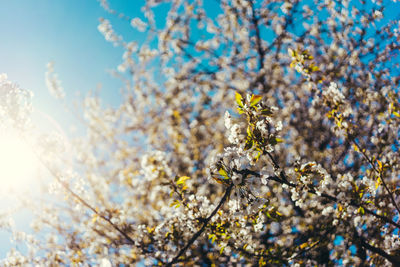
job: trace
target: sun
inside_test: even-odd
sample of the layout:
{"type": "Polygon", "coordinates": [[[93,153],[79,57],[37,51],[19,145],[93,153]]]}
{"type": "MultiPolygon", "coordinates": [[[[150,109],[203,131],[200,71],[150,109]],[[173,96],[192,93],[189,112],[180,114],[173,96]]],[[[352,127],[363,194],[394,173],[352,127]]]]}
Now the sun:
{"type": "Polygon", "coordinates": [[[22,192],[29,188],[37,174],[40,167],[40,163],[33,150],[32,146],[28,143],[27,139],[22,138],[17,132],[9,130],[2,130],[0,133],[0,192],[5,193],[9,193],[22,192]]]}

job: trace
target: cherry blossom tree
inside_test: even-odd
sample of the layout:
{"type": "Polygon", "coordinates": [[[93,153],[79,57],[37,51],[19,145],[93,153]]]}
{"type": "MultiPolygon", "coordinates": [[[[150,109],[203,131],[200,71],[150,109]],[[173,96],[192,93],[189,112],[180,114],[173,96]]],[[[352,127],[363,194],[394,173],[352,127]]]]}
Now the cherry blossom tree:
{"type": "MultiPolygon", "coordinates": [[[[69,145],[70,153],[66,153],[58,137],[48,137],[40,156],[54,177],[48,188],[56,201],[44,201],[34,207],[36,217],[31,226],[39,233],[47,233],[44,240],[20,233],[14,238],[29,245],[29,253],[25,255],[15,250],[2,263],[7,266],[29,263],[86,266],[92,265],[111,266],[141,264],[175,266],[208,265],[311,266],[353,265],[362,266],[400,266],[400,158],[399,21],[389,10],[400,7],[398,3],[387,1],[304,1],[244,0],[146,1],[141,8],[144,17],[135,19],[112,8],[112,2],[102,0],[101,4],[111,17],[116,16],[132,26],[132,31],[146,32],[146,39],[140,43],[128,40],[119,34],[107,18],[101,18],[98,29],[109,42],[124,49],[121,62],[113,74],[123,81],[122,100],[118,107],[109,107],[94,93],[87,95],[76,113],[88,131],[69,145]],[[156,16],[158,8],[169,9],[166,18],[156,16]]],[[[45,77],[50,91],[59,99],[66,97],[51,64],[45,77]]]]}

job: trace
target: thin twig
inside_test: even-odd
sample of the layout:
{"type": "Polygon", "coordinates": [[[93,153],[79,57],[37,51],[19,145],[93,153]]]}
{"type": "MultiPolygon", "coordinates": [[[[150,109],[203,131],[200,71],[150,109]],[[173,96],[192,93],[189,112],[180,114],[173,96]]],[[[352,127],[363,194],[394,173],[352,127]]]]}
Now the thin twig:
{"type": "Polygon", "coordinates": [[[93,212],[98,216],[107,222],[116,230],[123,236],[132,244],[135,244],[134,240],[130,237],[107,217],[101,214],[93,207],[87,202],[83,199],[71,189],[69,187],[65,182],[60,179],[59,175],[52,170],[42,159],[36,152],[35,154],[38,159],[42,164],[54,177],[62,186],[67,191],[82,204],[93,212]]]}
{"type": "MultiPolygon", "coordinates": [[[[361,205],[354,202],[350,202],[349,204],[354,207],[360,208],[359,207],[363,208],[365,212],[375,217],[400,229],[400,224],[397,223],[384,216],[380,215],[365,207],[361,205]]],[[[321,193],[319,196],[317,193],[314,189],[308,189],[307,192],[327,199],[333,202],[338,202],[338,199],[335,197],[325,193],[321,193]]],[[[276,181],[282,184],[285,184],[291,187],[296,187],[296,184],[285,181],[279,177],[277,176],[271,176],[267,178],[267,179],[276,181]]]]}
{"type": "Polygon", "coordinates": [[[215,215],[229,197],[232,189],[233,187],[233,183],[231,183],[227,188],[224,195],[217,206],[213,211],[204,221],[202,226],[192,237],[187,243],[178,253],[166,266],[172,266],[172,264],[177,263],[180,256],[181,257],[184,253],[197,239],[203,233],[212,217],[215,215]]]}
{"type": "MultiPolygon", "coordinates": [[[[271,153],[264,151],[264,154],[267,154],[271,160],[275,169],[277,170],[281,170],[279,177],[278,176],[274,176],[268,177],[269,180],[273,180],[278,182],[282,184],[285,184],[291,187],[296,187],[296,184],[289,182],[285,173],[280,167],[278,163],[272,155],[271,153]]],[[[359,208],[359,207],[363,208],[365,212],[390,224],[400,229],[400,224],[397,223],[384,216],[380,215],[365,207],[360,204],[353,201],[349,203],[351,206],[359,208]]],[[[338,199],[336,197],[329,195],[325,193],[321,193],[320,196],[334,202],[338,202],[338,199]]],[[[310,188],[312,189],[308,189],[308,192],[313,194],[318,195],[315,189],[310,188]]]]}
{"type": "Polygon", "coordinates": [[[353,139],[351,140],[353,143],[361,153],[363,156],[371,166],[375,172],[379,175],[380,180],[381,180],[383,185],[385,189],[388,193],[390,197],[392,203],[395,207],[399,215],[400,215],[400,209],[397,204],[394,198],[385,181],[381,172],[382,171],[377,170],[376,166],[375,165],[370,158],[366,155],[365,151],[361,149],[357,142],[353,139]]]}
{"type": "Polygon", "coordinates": [[[392,266],[400,266],[400,259],[397,257],[393,256],[389,254],[383,250],[377,247],[375,247],[366,242],[363,238],[360,238],[360,242],[363,247],[383,257],[389,261],[394,265],[392,266]]]}
{"type": "MultiPolygon", "coordinates": [[[[361,239],[361,243],[363,247],[387,259],[396,266],[400,266],[400,260],[388,254],[388,253],[381,249],[373,246],[361,239]]],[[[362,207],[366,213],[367,213],[381,219],[387,223],[391,224],[395,226],[400,229],[400,225],[394,222],[386,217],[379,215],[372,211],[355,202],[351,201],[349,204],[354,207],[362,207]]],[[[289,182],[282,168],[280,174],[281,177],[273,176],[268,178],[268,179],[277,181],[281,183],[281,184],[285,184],[291,187],[297,187],[294,183],[289,182]]],[[[335,202],[339,201],[336,197],[329,195],[323,192],[320,196],[335,202]]],[[[275,169],[280,169],[278,162],[274,158],[269,152],[268,155],[273,163],[275,169]]],[[[308,189],[307,191],[313,194],[317,194],[315,189],[308,189]]],[[[375,166],[374,167],[375,170],[375,166]]]]}

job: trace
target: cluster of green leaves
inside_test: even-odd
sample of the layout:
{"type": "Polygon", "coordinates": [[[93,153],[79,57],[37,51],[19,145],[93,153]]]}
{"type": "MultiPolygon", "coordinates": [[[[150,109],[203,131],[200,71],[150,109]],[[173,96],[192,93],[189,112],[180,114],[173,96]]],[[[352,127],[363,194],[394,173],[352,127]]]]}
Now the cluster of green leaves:
{"type": "MultiPolygon", "coordinates": [[[[310,75],[312,73],[319,71],[320,69],[314,62],[313,60],[314,58],[306,48],[305,50],[297,49],[294,50],[290,48],[288,50],[289,54],[292,58],[292,62],[290,63],[290,67],[293,68],[296,66],[301,66],[302,69],[306,75],[310,75]]],[[[317,81],[322,82],[323,78],[322,78],[317,81]]]]}
{"type": "Polygon", "coordinates": [[[173,206],[177,208],[179,208],[180,207],[182,203],[186,206],[185,192],[188,188],[188,187],[185,182],[191,178],[187,176],[182,176],[180,177],[176,176],[174,180],[170,185],[172,190],[170,194],[172,196],[174,193],[178,195],[179,199],[175,199],[170,205],[171,207],[173,206]]]}
{"type": "MultiPolygon", "coordinates": [[[[208,236],[208,237],[212,244],[213,243],[217,240],[219,241],[223,240],[226,241],[230,239],[231,237],[229,234],[228,230],[230,226],[230,222],[227,222],[223,221],[221,222],[217,222],[209,224],[209,228],[210,232],[208,236]]],[[[220,253],[222,254],[223,251],[225,247],[222,244],[220,247],[220,253]]]]}
{"type": "Polygon", "coordinates": [[[246,142],[244,148],[245,150],[254,149],[259,152],[255,159],[257,161],[267,145],[275,145],[283,141],[283,140],[278,137],[274,135],[270,135],[266,139],[261,131],[257,126],[257,122],[264,120],[265,117],[271,117],[273,114],[273,109],[264,105],[261,101],[263,96],[252,94],[248,101],[245,100],[242,95],[237,92],[235,94],[236,102],[238,106],[237,109],[239,114],[243,114],[246,116],[247,126],[247,131],[246,142]]]}
{"type": "Polygon", "coordinates": [[[215,181],[220,184],[229,185],[231,182],[231,176],[230,172],[223,162],[221,160],[218,164],[218,174],[213,176],[212,176],[215,181]]]}

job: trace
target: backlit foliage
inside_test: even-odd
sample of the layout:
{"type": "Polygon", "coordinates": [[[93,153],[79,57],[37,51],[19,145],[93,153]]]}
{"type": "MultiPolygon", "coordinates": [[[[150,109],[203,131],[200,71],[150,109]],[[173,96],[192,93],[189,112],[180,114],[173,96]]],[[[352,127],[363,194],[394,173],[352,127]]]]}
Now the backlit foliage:
{"type": "MultiPolygon", "coordinates": [[[[120,105],[114,108],[107,107],[95,94],[88,95],[82,102],[82,119],[87,127],[86,135],[73,142],[73,162],[69,166],[53,164],[51,156],[47,161],[54,176],[50,190],[63,201],[61,207],[47,201],[35,207],[36,216],[33,225],[36,230],[48,234],[44,241],[22,236],[20,241],[29,243],[29,253],[25,255],[13,250],[3,264],[15,265],[19,262],[84,266],[90,265],[113,266],[120,264],[222,266],[242,264],[265,266],[318,266],[347,265],[400,266],[400,157],[399,26],[389,9],[400,10],[399,4],[387,1],[300,1],[244,0],[146,1],[142,8],[143,18],[132,18],[113,9],[113,1],[101,3],[111,18],[102,18],[98,28],[106,40],[124,49],[121,63],[114,72],[125,82],[120,105]],[[134,32],[146,32],[146,37],[142,43],[126,40],[109,21],[116,16],[131,25],[134,32]],[[159,8],[168,9],[167,17],[161,17],[159,8]]],[[[65,97],[51,64],[47,77],[51,92],[58,98],[65,97]]]]}

